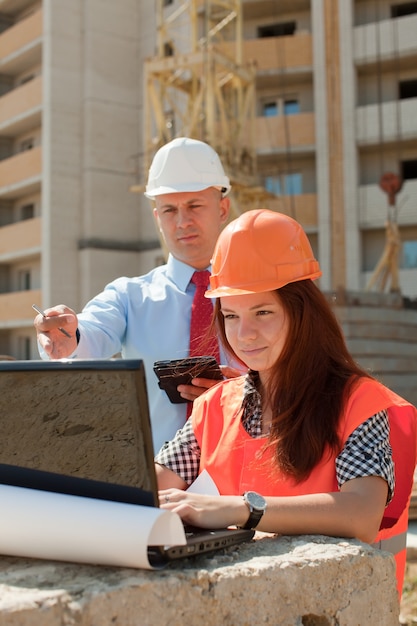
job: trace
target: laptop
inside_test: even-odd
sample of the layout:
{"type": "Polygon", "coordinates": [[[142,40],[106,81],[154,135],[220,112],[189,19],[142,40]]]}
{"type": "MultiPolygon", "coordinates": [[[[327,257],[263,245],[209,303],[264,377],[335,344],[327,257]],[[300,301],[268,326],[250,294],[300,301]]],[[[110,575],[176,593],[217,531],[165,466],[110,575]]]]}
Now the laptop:
{"type": "MultiPolygon", "coordinates": [[[[159,506],[144,362],[139,359],[118,359],[104,360],[88,359],[84,360],[36,361],[0,361],[0,483],[16,486],[153,507],[159,506]]],[[[185,527],[187,544],[183,545],[149,546],[148,557],[152,566],[159,567],[170,561],[217,550],[249,540],[253,537],[255,531],[242,529],[220,529],[212,530],[185,527]]]]}

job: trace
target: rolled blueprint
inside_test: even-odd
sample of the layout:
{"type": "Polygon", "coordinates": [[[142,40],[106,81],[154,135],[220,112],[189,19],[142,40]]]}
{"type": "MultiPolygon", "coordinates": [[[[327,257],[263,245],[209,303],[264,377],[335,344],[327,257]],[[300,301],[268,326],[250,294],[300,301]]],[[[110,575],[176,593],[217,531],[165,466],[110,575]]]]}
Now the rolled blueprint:
{"type": "Polygon", "coordinates": [[[149,545],[182,545],[186,543],[183,525],[179,515],[154,507],[103,500],[0,484],[1,515],[0,520],[0,553],[6,555],[138,568],[153,569],[149,561],[147,550],[149,545]]]}

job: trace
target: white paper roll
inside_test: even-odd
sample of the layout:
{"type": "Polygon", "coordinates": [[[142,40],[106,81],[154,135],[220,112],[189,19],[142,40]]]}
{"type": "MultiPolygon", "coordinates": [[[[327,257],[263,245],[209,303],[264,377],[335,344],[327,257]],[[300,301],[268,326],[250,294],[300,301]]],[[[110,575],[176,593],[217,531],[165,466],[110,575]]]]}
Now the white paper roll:
{"type": "Polygon", "coordinates": [[[138,568],[153,569],[148,560],[147,545],[184,545],[186,541],[182,521],[178,515],[158,508],[68,495],[5,485],[0,485],[1,514],[0,519],[0,553],[7,555],[138,568]]]}

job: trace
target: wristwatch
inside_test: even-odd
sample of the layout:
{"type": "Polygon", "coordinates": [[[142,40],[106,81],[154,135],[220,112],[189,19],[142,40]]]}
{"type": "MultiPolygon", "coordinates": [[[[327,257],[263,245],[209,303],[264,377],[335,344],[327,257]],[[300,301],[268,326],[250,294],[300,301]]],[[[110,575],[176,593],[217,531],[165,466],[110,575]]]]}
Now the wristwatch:
{"type": "Polygon", "coordinates": [[[267,504],[263,496],[253,491],[248,491],[243,494],[243,499],[246,505],[248,506],[250,513],[249,517],[246,523],[241,527],[244,529],[254,529],[259,523],[262,517],[266,510],[267,504]]]}

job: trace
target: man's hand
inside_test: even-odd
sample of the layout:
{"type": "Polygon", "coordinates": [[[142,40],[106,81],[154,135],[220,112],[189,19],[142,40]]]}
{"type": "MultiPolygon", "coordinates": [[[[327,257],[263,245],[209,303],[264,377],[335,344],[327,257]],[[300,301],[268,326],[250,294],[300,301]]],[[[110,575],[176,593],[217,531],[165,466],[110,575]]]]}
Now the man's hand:
{"type": "Polygon", "coordinates": [[[45,316],[38,314],[34,320],[34,326],[37,334],[37,338],[40,345],[51,359],[56,359],[65,358],[72,354],[77,346],[76,332],[78,325],[78,321],[75,311],[64,305],[60,305],[44,310],[45,316]],[[65,334],[64,334],[61,329],[65,330],[65,334]],[[67,334],[71,335],[68,338],[67,334]]]}

